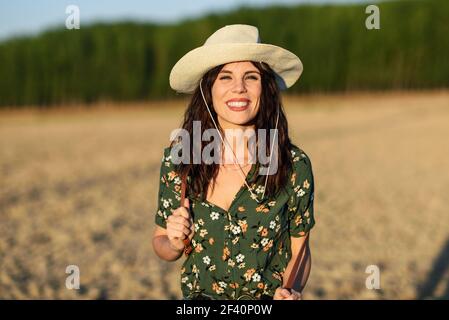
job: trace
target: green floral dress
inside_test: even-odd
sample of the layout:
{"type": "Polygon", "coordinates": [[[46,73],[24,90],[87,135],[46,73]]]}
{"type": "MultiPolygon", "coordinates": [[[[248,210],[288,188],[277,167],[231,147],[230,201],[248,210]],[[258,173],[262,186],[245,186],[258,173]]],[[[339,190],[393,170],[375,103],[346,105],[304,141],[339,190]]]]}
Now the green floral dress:
{"type": "MultiPolygon", "coordinates": [[[[291,257],[290,237],[303,237],[314,225],[313,205],[314,193],[314,182],[310,158],[299,148],[295,146],[291,150],[293,168],[287,188],[275,199],[266,198],[260,203],[255,202],[244,183],[236,195],[230,207],[227,211],[212,203],[189,198],[190,202],[190,211],[193,217],[195,233],[192,242],[193,250],[184,262],[181,271],[181,287],[184,298],[189,299],[199,292],[215,299],[237,299],[244,295],[249,295],[256,299],[273,296],[276,289],[282,285],[284,272],[291,257]]],[[[166,228],[166,219],[180,204],[181,179],[174,170],[175,166],[171,160],[170,147],[165,149],[160,172],[160,182],[157,213],[154,219],[157,225],[166,228]]],[[[254,163],[246,178],[248,183],[260,199],[264,186],[249,183],[250,179],[257,171],[254,163]]]]}

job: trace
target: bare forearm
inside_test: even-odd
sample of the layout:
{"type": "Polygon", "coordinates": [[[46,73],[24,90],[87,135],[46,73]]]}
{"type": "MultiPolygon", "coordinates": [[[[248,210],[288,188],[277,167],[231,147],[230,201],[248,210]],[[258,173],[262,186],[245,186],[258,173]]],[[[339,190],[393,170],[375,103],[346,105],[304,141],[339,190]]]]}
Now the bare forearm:
{"type": "MultiPolygon", "coordinates": [[[[293,289],[301,293],[306,284],[310,274],[311,266],[311,254],[308,244],[301,258],[293,285],[293,289]]],[[[298,255],[294,255],[291,259],[288,265],[284,274],[284,285],[286,285],[286,282],[289,276],[292,271],[293,266],[298,255]]]]}
{"type": "Polygon", "coordinates": [[[156,254],[162,259],[168,261],[176,261],[182,256],[183,250],[177,250],[170,245],[170,241],[166,235],[161,235],[159,236],[155,236],[153,239],[153,247],[156,254]]]}
{"type": "Polygon", "coordinates": [[[309,277],[311,268],[311,254],[309,249],[307,246],[306,251],[306,255],[304,259],[304,265],[303,272],[299,273],[298,274],[294,284],[294,289],[297,291],[302,292],[305,287],[309,277]]]}

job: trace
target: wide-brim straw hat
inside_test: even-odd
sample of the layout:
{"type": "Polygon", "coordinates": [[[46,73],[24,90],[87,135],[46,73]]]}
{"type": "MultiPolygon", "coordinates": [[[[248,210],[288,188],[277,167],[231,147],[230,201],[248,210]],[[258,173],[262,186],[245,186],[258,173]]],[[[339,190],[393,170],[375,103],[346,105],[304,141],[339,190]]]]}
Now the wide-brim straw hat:
{"type": "Polygon", "coordinates": [[[216,66],[232,62],[243,61],[265,62],[271,67],[276,74],[276,80],[280,89],[284,90],[292,86],[299,78],[303,70],[303,66],[301,61],[295,54],[281,47],[269,44],[261,43],[258,29],[254,26],[241,24],[226,25],[212,34],[203,45],[190,51],[181,58],[174,66],[171,71],[169,79],[171,88],[180,93],[193,93],[199,84],[199,82],[205,73],[216,66]]]}

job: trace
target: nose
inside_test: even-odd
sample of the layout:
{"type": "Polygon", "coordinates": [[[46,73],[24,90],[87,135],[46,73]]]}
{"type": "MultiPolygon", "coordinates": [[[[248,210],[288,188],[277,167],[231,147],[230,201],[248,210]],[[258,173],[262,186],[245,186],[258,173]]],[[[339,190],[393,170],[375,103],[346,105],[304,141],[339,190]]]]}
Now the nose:
{"type": "Polygon", "coordinates": [[[236,79],[233,87],[232,90],[235,93],[239,93],[246,92],[246,90],[245,83],[243,79],[236,79]]]}

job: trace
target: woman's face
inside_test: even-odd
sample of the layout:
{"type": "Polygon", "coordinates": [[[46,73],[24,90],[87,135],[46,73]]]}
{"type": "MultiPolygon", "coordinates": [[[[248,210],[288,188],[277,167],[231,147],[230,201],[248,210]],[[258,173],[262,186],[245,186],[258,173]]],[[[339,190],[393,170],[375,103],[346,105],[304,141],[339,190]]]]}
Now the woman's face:
{"type": "Polygon", "coordinates": [[[257,68],[249,61],[243,61],[225,64],[219,73],[212,87],[212,99],[213,105],[218,117],[218,120],[222,128],[235,128],[247,125],[256,115],[259,109],[259,104],[262,87],[261,80],[261,75],[257,68]]]}

